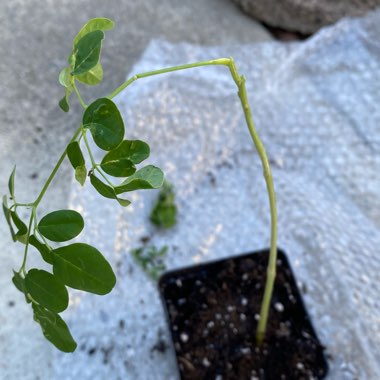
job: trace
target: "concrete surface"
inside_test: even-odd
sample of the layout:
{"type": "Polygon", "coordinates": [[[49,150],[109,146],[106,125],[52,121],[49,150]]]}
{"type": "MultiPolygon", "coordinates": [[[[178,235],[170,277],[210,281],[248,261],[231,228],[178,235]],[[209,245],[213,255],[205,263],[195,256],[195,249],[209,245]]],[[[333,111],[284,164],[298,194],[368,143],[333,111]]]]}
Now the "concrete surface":
{"type": "MultiPolygon", "coordinates": [[[[18,201],[30,201],[34,199],[79,122],[81,114],[79,108],[75,106],[69,114],[65,114],[56,106],[63,92],[57,81],[59,71],[65,64],[71,45],[72,38],[87,19],[99,16],[110,17],[118,23],[116,29],[108,34],[103,49],[103,62],[105,70],[105,82],[90,94],[84,90],[87,100],[106,93],[123,81],[132,64],[136,62],[151,39],[161,37],[173,42],[185,41],[205,45],[236,44],[259,41],[267,41],[271,38],[262,27],[244,15],[228,0],[194,0],[187,2],[176,0],[157,1],[153,0],[134,1],[68,0],[15,0],[8,2],[1,0],[0,5],[0,24],[2,28],[0,43],[0,81],[1,85],[0,102],[0,192],[5,193],[7,180],[14,164],[17,163],[16,191],[18,195],[18,201]]],[[[0,227],[0,379],[49,379],[52,348],[43,338],[38,325],[33,322],[30,309],[11,283],[12,268],[19,268],[22,258],[22,245],[12,245],[5,222],[1,218],[0,227]]],[[[41,213],[50,210],[67,207],[72,175],[65,164],[41,207],[41,213]]],[[[30,263],[39,262],[37,257],[30,257],[30,263]]]]}

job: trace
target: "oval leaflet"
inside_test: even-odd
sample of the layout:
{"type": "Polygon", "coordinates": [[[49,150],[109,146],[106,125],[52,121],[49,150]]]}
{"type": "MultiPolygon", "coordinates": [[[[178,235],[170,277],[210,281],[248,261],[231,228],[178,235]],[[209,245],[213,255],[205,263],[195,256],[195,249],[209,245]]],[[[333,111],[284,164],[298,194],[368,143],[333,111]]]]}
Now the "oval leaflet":
{"type": "Polygon", "coordinates": [[[53,252],[54,257],[53,270],[54,274],[62,280],[67,286],[77,289],[97,294],[103,295],[109,293],[116,283],[116,277],[109,263],[97,249],[89,245],[82,243],[76,243],[56,249],[53,252]]]}
{"type": "Polygon", "coordinates": [[[63,283],[56,277],[52,274],[46,271],[37,269],[30,269],[25,278],[25,286],[27,291],[35,301],[36,301],[42,306],[49,310],[57,313],[61,312],[67,308],[69,299],[67,290],[63,283]]]}
{"type": "Polygon", "coordinates": [[[46,338],[60,350],[64,352],[72,352],[76,350],[77,345],[72,336],[70,332],[68,327],[62,318],[56,313],[50,311],[36,304],[31,304],[34,312],[34,320],[40,324],[43,333],[46,338]]]}
{"type": "Polygon", "coordinates": [[[84,222],[82,216],[78,212],[71,210],[58,210],[60,211],[55,211],[44,216],[40,221],[38,225],[38,231],[46,238],[52,241],[59,242],[63,242],[72,239],[78,235],[82,231],[84,226],[84,222]]]}
{"type": "Polygon", "coordinates": [[[108,98],[99,98],[89,105],[86,109],[83,116],[83,127],[89,129],[96,144],[100,148],[107,151],[114,149],[122,142],[124,135],[124,123],[120,113],[116,105],[108,98]]]}

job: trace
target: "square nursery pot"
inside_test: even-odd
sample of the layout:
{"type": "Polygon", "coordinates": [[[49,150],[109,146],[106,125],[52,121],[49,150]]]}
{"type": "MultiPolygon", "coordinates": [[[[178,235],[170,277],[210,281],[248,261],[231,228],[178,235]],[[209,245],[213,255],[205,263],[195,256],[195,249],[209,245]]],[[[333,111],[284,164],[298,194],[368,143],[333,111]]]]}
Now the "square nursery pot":
{"type": "Polygon", "coordinates": [[[279,249],[277,264],[277,273],[265,341],[259,348],[256,344],[255,333],[263,292],[269,252],[266,250],[225,259],[165,273],[160,279],[159,288],[164,303],[176,354],[178,368],[181,380],[247,380],[255,379],[278,380],[322,379],[326,376],[328,369],[323,347],[319,341],[306,310],[288,261],[284,253],[279,249]]]}

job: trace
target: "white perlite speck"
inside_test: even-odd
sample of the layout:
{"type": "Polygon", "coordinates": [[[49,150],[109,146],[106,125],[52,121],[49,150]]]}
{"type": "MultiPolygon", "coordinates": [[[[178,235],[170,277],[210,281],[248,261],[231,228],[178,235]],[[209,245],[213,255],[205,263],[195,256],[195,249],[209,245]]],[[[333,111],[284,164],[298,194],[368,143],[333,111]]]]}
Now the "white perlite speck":
{"type": "Polygon", "coordinates": [[[188,342],[189,338],[188,334],[185,333],[181,333],[180,336],[180,340],[185,343],[188,342]]]}

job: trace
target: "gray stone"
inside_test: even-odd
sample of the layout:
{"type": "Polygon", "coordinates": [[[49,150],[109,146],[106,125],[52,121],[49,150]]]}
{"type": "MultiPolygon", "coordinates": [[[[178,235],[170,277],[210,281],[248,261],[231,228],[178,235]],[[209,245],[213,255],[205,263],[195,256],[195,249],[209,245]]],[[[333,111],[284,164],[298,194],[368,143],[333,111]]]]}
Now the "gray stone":
{"type": "Polygon", "coordinates": [[[305,34],[312,34],[322,27],[334,23],[343,17],[354,16],[360,16],[380,5],[380,0],[284,0],[280,1],[276,0],[232,0],[236,3],[248,14],[261,21],[271,26],[281,28],[290,31],[296,31],[305,34]]]}

